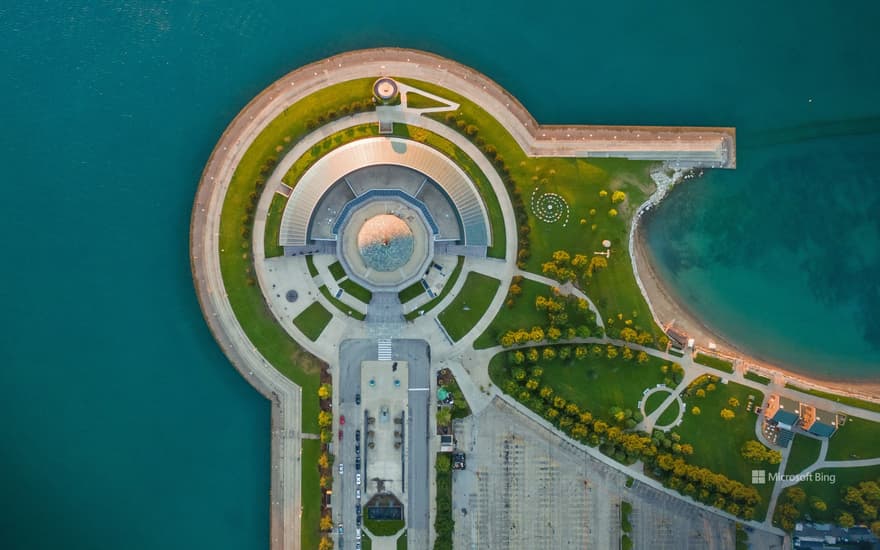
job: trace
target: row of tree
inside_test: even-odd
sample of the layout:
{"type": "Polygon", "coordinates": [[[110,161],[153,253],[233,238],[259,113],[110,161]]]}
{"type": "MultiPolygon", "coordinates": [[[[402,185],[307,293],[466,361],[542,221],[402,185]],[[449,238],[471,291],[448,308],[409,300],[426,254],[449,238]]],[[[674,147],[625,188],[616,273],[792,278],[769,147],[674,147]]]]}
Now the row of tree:
{"type": "Polygon", "coordinates": [[[501,177],[512,203],[518,228],[519,238],[518,242],[517,265],[521,268],[525,268],[525,263],[531,255],[529,234],[531,230],[525,205],[518,187],[514,180],[503,156],[498,151],[496,146],[485,141],[479,134],[480,130],[478,126],[464,117],[463,112],[447,113],[443,119],[446,124],[460,132],[474,143],[493,164],[501,177]]]}
{"type": "MultiPolygon", "coordinates": [[[[862,481],[855,485],[845,487],[841,492],[841,506],[830,514],[839,526],[848,528],[858,524],[867,525],[876,536],[880,537],[880,489],[880,479],[862,481]]],[[[774,522],[782,528],[789,531],[793,530],[797,521],[803,516],[827,517],[828,513],[828,504],[817,496],[809,497],[801,486],[793,486],[784,491],[774,512],[774,522]]]]}
{"type": "MultiPolygon", "coordinates": [[[[598,446],[602,452],[627,465],[641,459],[666,486],[739,516],[749,518],[754,514],[754,507],[761,499],[755,489],[707,469],[688,464],[685,458],[695,453],[691,443],[682,442],[678,433],[655,430],[651,435],[634,429],[644,419],[640,412],[619,406],[611,407],[606,418],[595,418],[591,412],[557,394],[552,387],[541,382],[545,370],[539,365],[527,366],[529,355],[540,354],[552,346],[547,346],[539,353],[536,348],[508,351],[507,356],[508,381],[504,382],[502,389],[545,418],[570,437],[590,446],[598,446]]],[[[673,370],[683,376],[683,370],[679,364],[661,366],[666,374],[673,370]]]]}
{"type": "Polygon", "coordinates": [[[658,455],[652,464],[654,474],[661,478],[665,486],[707,504],[726,511],[734,515],[748,519],[752,519],[756,507],[761,501],[761,497],[755,487],[749,486],[703,467],[690,464],[683,458],[664,453],[658,455]]]}
{"type": "Polygon", "coordinates": [[[306,121],[306,129],[310,131],[315,129],[320,126],[346,116],[366,111],[370,111],[375,109],[375,102],[368,99],[363,101],[357,100],[348,104],[329,109],[324,113],[317,115],[315,118],[311,118],[306,121]]]}

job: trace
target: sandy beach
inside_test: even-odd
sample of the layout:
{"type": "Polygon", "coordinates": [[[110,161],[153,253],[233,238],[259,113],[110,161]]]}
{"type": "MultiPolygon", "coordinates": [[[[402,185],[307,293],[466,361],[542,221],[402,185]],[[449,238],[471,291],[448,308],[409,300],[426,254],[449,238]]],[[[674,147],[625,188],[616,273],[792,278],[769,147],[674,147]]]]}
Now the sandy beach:
{"type": "Polygon", "coordinates": [[[642,232],[641,224],[636,223],[633,247],[637,276],[641,281],[646,297],[657,319],[662,326],[674,320],[674,325],[695,339],[697,348],[708,349],[710,343],[714,343],[719,353],[737,358],[749,367],[755,367],[764,374],[772,373],[775,382],[793,383],[799,386],[825,390],[880,402],[880,383],[848,380],[827,380],[805,375],[753,357],[744,350],[736,346],[708,327],[688,308],[672,297],[675,295],[666,287],[656,271],[646,240],[642,232]]]}

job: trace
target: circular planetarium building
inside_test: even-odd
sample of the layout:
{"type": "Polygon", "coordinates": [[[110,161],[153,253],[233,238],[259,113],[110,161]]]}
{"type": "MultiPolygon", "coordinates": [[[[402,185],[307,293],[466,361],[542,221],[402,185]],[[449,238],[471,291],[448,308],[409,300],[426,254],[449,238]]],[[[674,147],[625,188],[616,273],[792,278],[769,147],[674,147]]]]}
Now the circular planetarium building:
{"type": "Polygon", "coordinates": [[[390,137],[377,137],[359,140],[339,147],[318,160],[295,185],[285,208],[280,226],[279,241],[287,256],[324,253],[336,255],[349,277],[373,291],[398,291],[420,279],[430,270],[435,255],[459,255],[483,257],[492,241],[486,209],[474,185],[458,165],[437,150],[415,141],[390,137]]]}

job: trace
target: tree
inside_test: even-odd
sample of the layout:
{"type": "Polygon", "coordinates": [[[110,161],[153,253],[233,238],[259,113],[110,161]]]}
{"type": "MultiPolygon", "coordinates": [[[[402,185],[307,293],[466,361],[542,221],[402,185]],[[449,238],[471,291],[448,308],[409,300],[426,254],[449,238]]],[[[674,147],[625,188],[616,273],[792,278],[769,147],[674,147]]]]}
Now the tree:
{"type": "Polygon", "coordinates": [[[509,288],[509,294],[513,296],[519,296],[522,292],[522,288],[517,284],[511,284],[509,288]]]}
{"type": "Polygon", "coordinates": [[[538,361],[539,357],[539,353],[537,349],[533,347],[528,350],[527,354],[527,358],[531,363],[535,363],[538,361]]]}
{"type": "Polygon", "coordinates": [[[554,261],[558,265],[565,265],[569,263],[571,259],[570,254],[566,251],[562,250],[558,250],[553,253],[552,257],[554,261]]]}
{"type": "Polygon", "coordinates": [[[556,355],[555,349],[551,346],[543,347],[542,354],[542,358],[545,360],[550,360],[555,359],[556,355]]]}
{"type": "Polygon", "coordinates": [[[329,466],[329,459],[327,453],[323,453],[319,456],[318,463],[319,468],[323,470],[328,468],[329,466]]]}
{"type": "Polygon", "coordinates": [[[332,422],[332,414],[327,411],[320,411],[318,415],[318,423],[319,427],[325,428],[331,426],[332,422]]]}
{"type": "Polygon", "coordinates": [[[607,356],[609,359],[613,359],[617,357],[618,355],[618,351],[616,347],[612,345],[608,345],[607,348],[607,356]]]}
{"type": "Polygon", "coordinates": [[[552,325],[547,331],[547,338],[552,341],[556,341],[560,338],[562,334],[560,329],[552,325]]]}
{"type": "Polygon", "coordinates": [[[637,362],[640,364],[647,362],[649,358],[648,354],[644,351],[640,351],[637,356],[637,362]]]}
{"type": "Polygon", "coordinates": [[[612,208],[613,209],[609,209],[608,214],[611,217],[615,217],[618,215],[618,211],[616,209],[612,208]]]}
{"type": "Polygon", "coordinates": [[[617,190],[619,191],[614,191],[612,194],[612,203],[618,203],[623,201],[626,199],[626,195],[624,192],[617,190]]]}
{"type": "Polygon", "coordinates": [[[691,410],[692,415],[694,415],[696,416],[701,414],[701,410],[698,406],[694,406],[691,410]]]}
{"type": "Polygon", "coordinates": [[[880,537],[880,521],[874,521],[870,523],[870,528],[872,532],[875,536],[880,537]]]}
{"type": "Polygon", "coordinates": [[[587,277],[592,277],[593,273],[598,271],[607,267],[608,263],[607,258],[603,256],[594,255],[591,259],[586,273],[587,277]]]}
{"type": "Polygon", "coordinates": [[[334,540],[327,536],[321,538],[319,543],[318,550],[333,550],[334,546],[334,540]]]}
{"type": "Polygon", "coordinates": [[[575,357],[577,360],[581,360],[585,359],[588,355],[588,351],[586,347],[584,346],[577,346],[575,349],[575,357]]]}
{"type": "Polygon", "coordinates": [[[638,334],[633,328],[626,327],[620,331],[620,338],[628,342],[633,342],[638,338],[638,334]]]}
{"type": "Polygon", "coordinates": [[[855,521],[852,515],[848,512],[843,511],[839,514],[837,518],[837,523],[840,527],[847,528],[853,527],[855,525],[855,521]]]}
{"type": "Polygon", "coordinates": [[[737,398],[733,396],[728,399],[728,403],[731,407],[735,408],[739,406],[739,402],[737,398]]]}
{"type": "Polygon", "coordinates": [[[516,350],[512,355],[512,359],[513,363],[517,365],[521,365],[525,360],[525,356],[522,351],[518,350],[516,350]]]}
{"type": "Polygon", "coordinates": [[[332,388],[330,384],[324,383],[319,386],[318,391],[318,398],[324,400],[329,399],[332,395],[332,388]]]}
{"type": "Polygon", "coordinates": [[[810,505],[813,510],[819,512],[823,512],[827,510],[827,505],[821,498],[817,497],[812,497],[810,501],[810,505]]]}
{"type": "Polygon", "coordinates": [[[320,522],[320,527],[319,525],[321,531],[330,531],[333,526],[333,522],[332,518],[330,514],[322,515],[320,522]]]}
{"type": "Polygon", "coordinates": [[[721,410],[720,414],[721,418],[728,421],[733,419],[734,417],[735,419],[735,414],[732,410],[725,408],[721,410]]]}
{"type": "Polygon", "coordinates": [[[319,479],[319,484],[321,488],[329,488],[331,483],[331,479],[327,476],[326,475],[322,475],[319,479]]]}
{"type": "Polygon", "coordinates": [[[437,411],[436,420],[438,425],[443,426],[448,426],[451,422],[451,409],[448,407],[443,407],[437,411]]]}
{"type": "Polygon", "coordinates": [[[628,347],[624,347],[622,355],[625,360],[629,361],[633,359],[634,355],[632,349],[628,347]]]}
{"type": "Polygon", "coordinates": [[[701,389],[696,390],[695,395],[699,398],[705,398],[706,394],[705,390],[701,388],[701,389]]]}

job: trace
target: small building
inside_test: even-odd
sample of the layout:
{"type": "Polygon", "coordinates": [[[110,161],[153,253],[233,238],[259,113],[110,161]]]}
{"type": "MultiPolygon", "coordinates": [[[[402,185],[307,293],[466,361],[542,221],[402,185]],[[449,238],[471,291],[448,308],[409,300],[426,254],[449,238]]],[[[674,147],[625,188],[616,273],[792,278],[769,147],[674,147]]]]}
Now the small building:
{"type": "Polygon", "coordinates": [[[780,396],[777,394],[772,394],[768,400],[767,406],[764,412],[766,418],[774,422],[782,429],[791,430],[796,426],[800,416],[800,403],[790,399],[780,396]]]}
{"type": "Polygon", "coordinates": [[[801,403],[800,414],[802,428],[806,431],[819,437],[829,437],[835,433],[839,424],[839,419],[837,413],[827,411],[819,409],[811,405],[801,403]]]}
{"type": "Polygon", "coordinates": [[[456,442],[453,435],[449,434],[450,435],[440,435],[440,452],[451,453],[455,451],[456,442]]]}
{"type": "Polygon", "coordinates": [[[673,327],[668,327],[666,330],[666,334],[669,339],[671,344],[676,347],[683,349],[687,347],[689,339],[688,335],[682,331],[673,327]]]}

